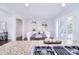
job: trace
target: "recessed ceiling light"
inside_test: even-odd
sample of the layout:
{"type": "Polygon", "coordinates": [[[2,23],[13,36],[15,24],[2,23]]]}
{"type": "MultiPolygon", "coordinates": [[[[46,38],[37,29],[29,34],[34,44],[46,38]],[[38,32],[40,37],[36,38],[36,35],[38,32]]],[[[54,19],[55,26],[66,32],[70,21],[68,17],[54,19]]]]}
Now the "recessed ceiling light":
{"type": "Polygon", "coordinates": [[[24,5],[27,7],[30,5],[27,3],[24,5]]]}
{"type": "Polygon", "coordinates": [[[64,7],[66,6],[66,3],[63,3],[61,4],[63,8],[64,7]]]}

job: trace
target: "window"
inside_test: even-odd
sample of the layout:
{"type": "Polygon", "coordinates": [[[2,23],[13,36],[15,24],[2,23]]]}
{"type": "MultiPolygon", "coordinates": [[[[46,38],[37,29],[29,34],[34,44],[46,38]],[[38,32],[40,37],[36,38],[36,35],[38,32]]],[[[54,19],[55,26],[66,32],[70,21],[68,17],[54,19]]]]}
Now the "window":
{"type": "Polygon", "coordinates": [[[56,36],[57,36],[61,39],[73,39],[73,16],[69,16],[69,17],[64,18],[66,17],[62,17],[62,18],[58,20],[58,24],[56,26],[57,30],[56,28],[56,36]],[[57,34],[58,32],[58,36],[57,34]],[[58,28],[57,29],[57,27],[58,27],[58,28]]]}

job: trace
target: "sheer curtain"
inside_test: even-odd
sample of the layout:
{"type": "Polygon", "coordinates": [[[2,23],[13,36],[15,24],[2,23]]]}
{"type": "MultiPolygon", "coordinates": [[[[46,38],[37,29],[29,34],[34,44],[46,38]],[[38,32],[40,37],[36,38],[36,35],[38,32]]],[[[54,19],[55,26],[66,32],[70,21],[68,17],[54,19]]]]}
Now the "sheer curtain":
{"type": "Polygon", "coordinates": [[[58,34],[60,35],[58,35],[60,39],[73,39],[73,20],[72,16],[68,16],[70,17],[64,17],[59,19],[58,29],[59,27],[58,34]]]}
{"type": "Polygon", "coordinates": [[[16,20],[15,16],[10,15],[12,16],[8,15],[5,16],[3,15],[1,16],[0,14],[0,25],[1,23],[0,28],[0,32],[8,32],[8,39],[12,40],[16,40],[16,20]]]}

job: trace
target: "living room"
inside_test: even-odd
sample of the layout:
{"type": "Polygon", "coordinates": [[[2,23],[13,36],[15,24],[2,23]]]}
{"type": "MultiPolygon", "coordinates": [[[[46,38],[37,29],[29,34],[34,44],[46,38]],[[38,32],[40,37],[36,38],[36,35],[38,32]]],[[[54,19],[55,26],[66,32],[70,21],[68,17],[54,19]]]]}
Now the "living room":
{"type": "MultiPolygon", "coordinates": [[[[52,46],[63,46],[68,50],[68,48],[67,46],[71,47],[70,46],[77,48],[78,50],[79,48],[79,38],[78,40],[79,36],[78,37],[79,33],[79,31],[78,33],[79,27],[78,28],[79,24],[78,22],[79,20],[78,14],[79,16],[79,7],[78,9],[79,4],[75,3],[74,4],[72,3],[9,3],[11,4],[7,3],[0,3],[0,54],[3,55],[20,55],[18,54],[27,55],[39,55],[39,53],[35,54],[34,51],[36,45],[39,49],[42,46],[48,46],[43,48],[48,48],[52,46]]],[[[70,51],[68,54],[68,55],[72,55],[74,54],[78,55],[79,54],[79,51],[77,51],[78,53],[74,53],[70,51]]],[[[58,56],[57,52],[55,51],[54,52],[52,55],[53,55],[57,54],[58,56]]],[[[44,53],[41,54],[44,55],[46,54],[45,50],[44,49],[44,53]]],[[[56,50],[54,48],[55,48],[57,47],[53,47],[53,48],[53,50],[56,50]]],[[[52,54],[50,52],[49,55],[50,55],[52,54]]],[[[61,54],[61,53],[59,54],[60,56],[61,54]]],[[[47,54],[48,55],[48,52],[47,54]]]]}

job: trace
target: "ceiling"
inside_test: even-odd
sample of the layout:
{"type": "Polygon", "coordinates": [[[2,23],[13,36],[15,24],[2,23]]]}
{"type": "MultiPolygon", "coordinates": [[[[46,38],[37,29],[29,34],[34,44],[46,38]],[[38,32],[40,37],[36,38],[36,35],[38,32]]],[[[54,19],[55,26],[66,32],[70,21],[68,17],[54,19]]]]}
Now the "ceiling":
{"type": "MultiPolygon", "coordinates": [[[[58,15],[61,14],[63,11],[66,10],[66,7],[69,7],[70,6],[71,7],[71,5],[73,5],[73,4],[68,5],[66,7],[62,7],[60,3],[29,3],[29,7],[26,7],[24,3],[6,3],[6,4],[0,4],[0,7],[3,8],[4,10],[7,10],[8,12],[12,14],[16,14],[16,15],[19,15],[24,18],[27,19],[29,17],[33,19],[40,19],[40,18],[53,18],[58,15]]],[[[68,9],[68,8],[67,9],[68,9]]]]}

